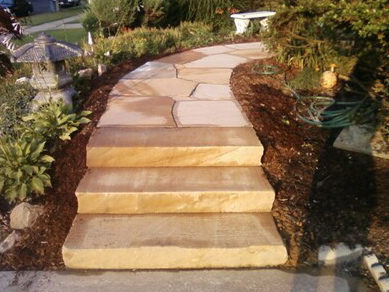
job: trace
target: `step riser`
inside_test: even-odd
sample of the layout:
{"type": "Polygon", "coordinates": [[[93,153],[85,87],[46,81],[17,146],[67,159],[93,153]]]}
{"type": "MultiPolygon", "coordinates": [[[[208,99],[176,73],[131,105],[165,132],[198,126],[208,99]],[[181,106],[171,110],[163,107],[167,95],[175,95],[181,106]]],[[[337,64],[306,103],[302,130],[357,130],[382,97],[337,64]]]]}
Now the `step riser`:
{"type": "Polygon", "coordinates": [[[287,253],[285,247],[281,246],[251,246],[246,248],[209,248],[195,249],[175,247],[143,247],[123,249],[70,250],[63,248],[63,256],[65,264],[68,268],[77,269],[190,269],[213,268],[232,268],[255,267],[264,267],[280,265],[285,263],[287,259],[287,253]]]}
{"type": "Polygon", "coordinates": [[[87,147],[87,165],[89,168],[98,167],[168,167],[201,166],[260,166],[263,148],[254,146],[234,146],[222,147],[218,146],[216,147],[124,147],[87,147]]]}
{"type": "Polygon", "coordinates": [[[151,194],[143,193],[111,194],[107,194],[77,193],[78,203],[78,213],[85,214],[135,214],[158,213],[200,213],[223,212],[270,212],[274,199],[274,192],[227,192],[179,193],[155,193],[151,194]]]}

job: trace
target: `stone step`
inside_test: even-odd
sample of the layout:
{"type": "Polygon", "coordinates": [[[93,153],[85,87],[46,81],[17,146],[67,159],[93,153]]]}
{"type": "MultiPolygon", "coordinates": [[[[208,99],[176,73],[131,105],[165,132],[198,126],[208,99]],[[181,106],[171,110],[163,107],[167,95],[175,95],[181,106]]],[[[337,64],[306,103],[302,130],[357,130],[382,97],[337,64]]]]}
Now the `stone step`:
{"type": "Polygon", "coordinates": [[[97,129],[91,138],[87,147],[87,164],[88,168],[105,167],[146,167],[199,166],[258,166],[263,152],[263,148],[253,129],[249,127],[243,128],[167,128],[105,127],[97,129]]]}
{"type": "Polygon", "coordinates": [[[261,167],[171,167],[169,168],[96,168],[90,169],[82,180],[76,192],[78,200],[78,213],[140,214],[151,213],[192,213],[215,212],[271,212],[275,194],[261,167]]]}
{"type": "Polygon", "coordinates": [[[287,259],[287,252],[275,226],[271,213],[232,213],[214,214],[165,214],[143,215],[106,215],[81,214],[77,215],[62,250],[64,262],[68,268],[79,269],[175,269],[259,267],[273,266],[285,263],[287,259]]]}

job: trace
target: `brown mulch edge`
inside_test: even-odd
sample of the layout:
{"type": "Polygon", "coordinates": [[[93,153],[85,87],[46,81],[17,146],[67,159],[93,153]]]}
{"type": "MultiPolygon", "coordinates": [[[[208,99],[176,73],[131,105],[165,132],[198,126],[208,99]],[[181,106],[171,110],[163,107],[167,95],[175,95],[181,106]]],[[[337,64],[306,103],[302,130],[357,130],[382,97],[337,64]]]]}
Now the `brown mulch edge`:
{"type": "MultiPolygon", "coordinates": [[[[262,160],[263,168],[276,193],[276,197],[272,211],[277,226],[288,248],[289,259],[285,267],[293,268],[312,267],[318,266],[317,257],[318,248],[322,245],[327,244],[332,246],[343,241],[351,247],[359,244],[371,247],[385,265],[389,266],[389,191],[389,161],[362,154],[335,149],[332,144],[339,131],[313,127],[299,120],[294,111],[295,100],[289,92],[283,87],[283,76],[264,76],[253,73],[252,68],[255,64],[262,63],[276,64],[275,60],[269,59],[244,64],[235,68],[231,79],[232,91],[246,113],[265,149],[262,160]]],[[[360,265],[346,267],[350,273],[359,276],[364,273],[360,265]]],[[[294,72],[286,72],[293,76],[294,72]]]]}

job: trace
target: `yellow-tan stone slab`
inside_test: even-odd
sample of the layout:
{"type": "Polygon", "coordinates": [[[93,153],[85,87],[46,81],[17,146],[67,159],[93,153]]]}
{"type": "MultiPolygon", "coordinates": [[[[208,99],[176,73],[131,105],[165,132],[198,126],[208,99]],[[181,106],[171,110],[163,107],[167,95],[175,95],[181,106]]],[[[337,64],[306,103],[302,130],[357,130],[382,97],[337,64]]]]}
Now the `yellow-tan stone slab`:
{"type": "Polygon", "coordinates": [[[263,149],[253,129],[249,127],[243,128],[159,128],[111,128],[106,127],[98,129],[92,136],[87,147],[87,167],[147,167],[180,166],[259,166],[263,149]]]}
{"type": "Polygon", "coordinates": [[[175,78],[177,74],[176,69],[173,64],[167,64],[162,62],[156,61],[152,61],[154,62],[148,62],[143,65],[139,67],[135,70],[125,75],[122,79],[152,79],[175,78]]]}
{"type": "Polygon", "coordinates": [[[220,46],[205,47],[192,50],[195,52],[199,52],[202,53],[206,55],[212,55],[225,53],[230,52],[235,50],[233,48],[229,48],[225,46],[220,45],[220,46]]]}
{"type": "Polygon", "coordinates": [[[232,213],[230,214],[166,214],[144,215],[77,215],[70,232],[64,244],[62,251],[64,262],[68,268],[79,269],[171,269],[247,267],[260,267],[280,265],[287,261],[287,252],[277,231],[271,214],[267,213],[256,214],[252,213],[232,213]]]}
{"type": "Polygon", "coordinates": [[[176,167],[160,168],[94,168],[89,170],[82,180],[76,191],[78,202],[78,213],[125,214],[165,213],[195,213],[218,212],[270,212],[274,199],[274,192],[263,172],[261,167],[176,167]]]}
{"type": "Polygon", "coordinates": [[[199,84],[196,88],[196,89],[192,95],[192,97],[193,97],[200,100],[231,100],[235,99],[229,85],[204,84],[199,84]]]}
{"type": "Polygon", "coordinates": [[[105,112],[99,120],[98,127],[129,126],[142,126],[146,127],[150,126],[157,127],[175,127],[176,125],[171,112],[175,101],[169,97],[126,97],[124,98],[112,98],[109,103],[105,112]]]}
{"type": "Polygon", "coordinates": [[[184,67],[178,69],[178,78],[184,79],[186,80],[190,80],[201,83],[215,84],[228,85],[230,82],[230,78],[232,73],[232,69],[214,68],[208,68],[207,70],[195,68],[182,68],[184,67]]]}
{"type": "Polygon", "coordinates": [[[229,54],[243,57],[251,59],[263,59],[271,57],[272,56],[268,53],[259,51],[260,50],[238,50],[230,53],[229,54]]]}
{"type": "Polygon", "coordinates": [[[203,58],[196,61],[191,62],[184,65],[187,68],[230,68],[230,69],[234,68],[239,65],[248,61],[248,59],[242,57],[230,55],[228,54],[218,54],[214,55],[211,55],[203,58]]]}
{"type": "Polygon", "coordinates": [[[112,96],[168,96],[174,98],[182,98],[190,96],[193,90],[194,90],[198,83],[193,81],[179,79],[175,78],[169,79],[158,79],[136,80],[122,80],[118,82],[113,89],[110,94],[112,96]]]}
{"type": "Polygon", "coordinates": [[[171,56],[164,57],[158,60],[160,62],[161,62],[178,65],[176,64],[183,64],[201,59],[202,58],[207,55],[197,52],[196,52],[192,50],[181,53],[170,55],[171,56]]]}
{"type": "Polygon", "coordinates": [[[251,124],[242,112],[236,101],[224,100],[217,101],[209,100],[198,100],[194,101],[180,101],[175,104],[173,111],[174,118],[178,126],[183,127],[251,127],[251,124]]]}

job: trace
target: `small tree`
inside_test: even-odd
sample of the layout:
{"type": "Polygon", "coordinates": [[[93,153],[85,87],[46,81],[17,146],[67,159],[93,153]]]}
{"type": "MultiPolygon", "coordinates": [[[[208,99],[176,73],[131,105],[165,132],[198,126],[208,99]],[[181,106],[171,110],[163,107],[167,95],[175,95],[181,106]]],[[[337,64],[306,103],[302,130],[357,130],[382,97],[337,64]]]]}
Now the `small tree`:
{"type": "Polygon", "coordinates": [[[1,49],[1,47],[12,51],[15,45],[12,41],[13,38],[20,38],[22,35],[22,30],[21,26],[14,16],[13,16],[9,10],[5,10],[0,7],[0,72],[0,76],[5,74],[11,71],[12,67],[8,57],[5,51],[1,49]]]}

